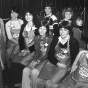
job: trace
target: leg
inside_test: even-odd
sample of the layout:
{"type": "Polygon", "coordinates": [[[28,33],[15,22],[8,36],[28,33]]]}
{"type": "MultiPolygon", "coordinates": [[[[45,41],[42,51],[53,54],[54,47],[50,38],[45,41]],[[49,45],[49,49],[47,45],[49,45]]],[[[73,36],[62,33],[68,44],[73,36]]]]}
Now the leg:
{"type": "Polygon", "coordinates": [[[70,73],[63,81],[63,82],[58,85],[59,86],[55,88],[75,88],[75,86],[76,82],[72,79],[72,75],[70,73]]]}
{"type": "Polygon", "coordinates": [[[30,79],[31,73],[31,69],[30,69],[26,67],[25,67],[23,71],[22,82],[22,88],[32,88],[31,85],[31,77],[30,79]]]}
{"type": "Polygon", "coordinates": [[[34,88],[36,82],[37,76],[38,78],[39,71],[38,70],[34,68],[32,71],[31,77],[32,81],[32,87],[34,88]]]}
{"type": "Polygon", "coordinates": [[[36,79],[36,84],[34,88],[44,88],[45,84],[46,84],[46,80],[39,78],[36,79]]]}
{"type": "Polygon", "coordinates": [[[46,88],[56,88],[58,86],[58,82],[59,84],[60,82],[64,77],[66,73],[66,69],[61,69],[52,77],[54,78],[52,78],[46,82],[46,88]]]}

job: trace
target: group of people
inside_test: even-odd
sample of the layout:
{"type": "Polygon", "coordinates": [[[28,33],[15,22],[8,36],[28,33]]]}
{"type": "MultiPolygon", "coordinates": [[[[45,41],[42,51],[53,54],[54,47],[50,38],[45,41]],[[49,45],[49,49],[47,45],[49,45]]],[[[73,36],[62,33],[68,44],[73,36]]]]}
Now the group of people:
{"type": "Polygon", "coordinates": [[[58,18],[53,12],[51,5],[47,5],[44,10],[45,11],[45,15],[41,18],[36,18],[35,12],[33,8],[30,8],[24,12],[23,20],[19,18],[19,11],[17,8],[13,7],[10,12],[11,18],[8,22],[7,21],[4,28],[3,22],[0,18],[0,67],[0,88],[5,88],[3,87],[2,76],[2,71],[1,69],[4,69],[4,64],[3,62],[7,63],[7,67],[12,69],[11,70],[11,75],[13,83],[13,87],[16,88],[70,88],[79,88],[79,87],[83,88],[87,88],[88,86],[87,81],[88,83],[88,65],[87,61],[88,57],[88,52],[85,48],[85,43],[82,39],[81,37],[83,29],[83,20],[79,14],[78,13],[75,17],[73,10],[70,8],[65,8],[62,13],[62,19],[58,18]],[[7,35],[8,40],[6,43],[6,36],[7,35]],[[7,61],[3,61],[3,58],[7,59],[5,60],[7,61]]]}

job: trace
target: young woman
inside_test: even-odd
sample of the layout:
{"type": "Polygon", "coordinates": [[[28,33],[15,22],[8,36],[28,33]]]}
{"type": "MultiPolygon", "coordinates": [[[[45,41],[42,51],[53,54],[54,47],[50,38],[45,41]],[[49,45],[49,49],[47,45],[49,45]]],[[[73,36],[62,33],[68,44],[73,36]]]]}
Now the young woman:
{"type": "Polygon", "coordinates": [[[52,39],[53,38],[49,37],[46,35],[47,29],[45,26],[41,26],[39,29],[39,34],[41,35],[35,36],[34,42],[35,46],[35,53],[32,61],[30,62],[29,63],[24,69],[23,72],[22,84],[22,88],[34,88],[34,87],[36,84],[36,82],[35,82],[38,75],[45,62],[46,62],[48,50],[52,39]]]}
{"type": "MultiPolygon", "coordinates": [[[[19,40],[19,35],[21,28],[21,27],[23,23],[23,19],[22,21],[19,17],[19,9],[15,7],[12,7],[10,12],[11,18],[5,25],[6,29],[7,37],[8,39],[7,44],[6,57],[7,61],[7,65],[9,68],[12,67],[11,65],[16,54],[18,53],[19,49],[18,38],[19,40]]],[[[11,70],[11,78],[13,74],[13,73],[11,70]]],[[[12,82],[14,81],[12,80],[11,80],[12,82]]]]}
{"type": "Polygon", "coordinates": [[[70,8],[65,8],[62,13],[63,19],[60,21],[69,21],[70,25],[71,24],[74,13],[72,9],[70,8]]]}
{"type": "Polygon", "coordinates": [[[5,33],[3,20],[0,18],[0,88],[4,88],[3,83],[3,79],[2,70],[4,69],[5,59],[3,56],[5,56],[6,45],[5,47],[6,43],[6,38],[5,33]]]}
{"type": "Polygon", "coordinates": [[[11,16],[11,20],[10,20],[5,24],[7,36],[8,38],[7,51],[7,60],[12,59],[13,59],[14,56],[17,52],[19,48],[18,41],[20,31],[21,27],[22,23],[23,25],[23,20],[22,20],[18,18],[19,14],[19,12],[18,8],[14,7],[12,7],[11,10],[10,14],[11,16]]]}
{"type": "Polygon", "coordinates": [[[84,40],[83,39],[83,35],[82,37],[83,31],[83,27],[84,23],[82,18],[81,15],[77,14],[77,16],[75,16],[74,20],[73,24],[74,22],[73,33],[74,31],[73,35],[74,34],[73,36],[79,41],[79,46],[80,50],[85,49],[86,49],[86,44],[84,40]]]}
{"type": "Polygon", "coordinates": [[[81,50],[78,54],[74,62],[72,67],[71,72],[63,82],[63,83],[58,86],[57,88],[80,88],[78,87],[83,88],[88,88],[88,51],[86,50],[81,50]]]}
{"type": "Polygon", "coordinates": [[[79,44],[77,40],[73,37],[70,35],[71,29],[69,25],[68,27],[69,23],[63,23],[63,22],[59,25],[61,25],[61,28],[59,30],[60,35],[59,37],[57,36],[53,38],[49,51],[48,55],[48,59],[49,61],[45,64],[40,73],[40,74],[39,78],[44,79],[40,80],[41,79],[37,80],[38,84],[37,82],[37,88],[42,88],[45,84],[42,84],[45,82],[43,81],[45,79],[46,81],[47,79],[46,86],[46,88],[52,88],[62,81],[62,80],[67,74],[70,70],[70,68],[72,64],[75,59],[76,55],[78,54],[79,48],[79,44]]]}

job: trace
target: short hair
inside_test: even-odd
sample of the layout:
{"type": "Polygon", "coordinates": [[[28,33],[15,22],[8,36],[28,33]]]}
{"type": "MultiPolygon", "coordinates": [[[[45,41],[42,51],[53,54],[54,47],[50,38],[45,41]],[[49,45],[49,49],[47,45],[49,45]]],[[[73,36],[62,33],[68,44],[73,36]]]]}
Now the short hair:
{"type": "Polygon", "coordinates": [[[18,8],[14,6],[12,8],[11,6],[10,13],[13,12],[11,11],[18,13],[19,15],[20,12],[18,8]]]}
{"type": "Polygon", "coordinates": [[[74,13],[72,9],[70,8],[65,8],[62,12],[62,16],[65,17],[65,13],[67,12],[71,12],[72,16],[73,16],[74,13]]]}

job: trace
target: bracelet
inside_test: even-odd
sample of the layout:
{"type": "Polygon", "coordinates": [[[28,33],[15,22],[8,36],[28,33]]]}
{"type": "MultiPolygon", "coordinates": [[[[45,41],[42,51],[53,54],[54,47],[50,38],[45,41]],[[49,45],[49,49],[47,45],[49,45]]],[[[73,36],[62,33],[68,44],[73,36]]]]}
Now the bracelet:
{"type": "Polygon", "coordinates": [[[37,60],[37,63],[40,63],[40,60],[37,60]]]}

